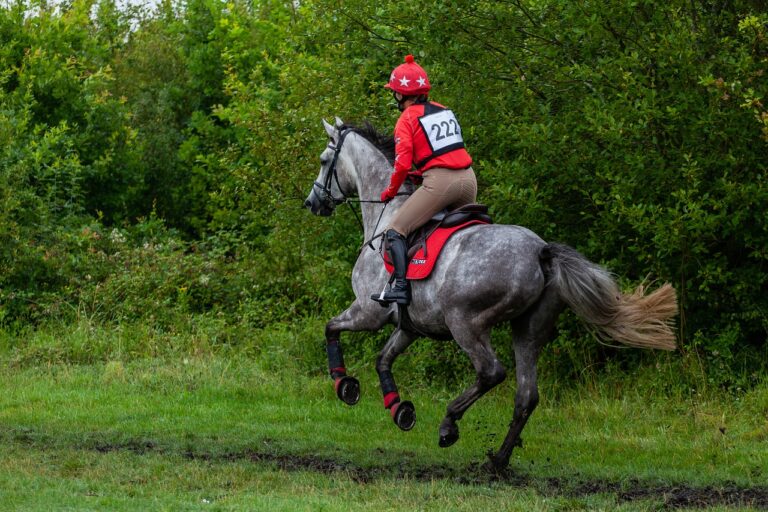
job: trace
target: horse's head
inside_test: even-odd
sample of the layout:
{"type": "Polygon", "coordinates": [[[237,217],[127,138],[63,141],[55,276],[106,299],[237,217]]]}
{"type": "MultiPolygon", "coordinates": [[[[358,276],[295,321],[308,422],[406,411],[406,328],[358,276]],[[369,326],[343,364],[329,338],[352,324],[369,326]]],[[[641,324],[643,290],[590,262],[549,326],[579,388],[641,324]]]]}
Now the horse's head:
{"type": "Polygon", "coordinates": [[[349,196],[354,193],[349,184],[349,179],[343,158],[340,157],[344,141],[350,129],[343,129],[344,123],[336,117],[336,125],[331,125],[323,119],[323,124],[329,137],[329,143],[320,156],[321,166],[320,171],[304,204],[314,215],[330,216],[338,205],[346,201],[349,196]]]}

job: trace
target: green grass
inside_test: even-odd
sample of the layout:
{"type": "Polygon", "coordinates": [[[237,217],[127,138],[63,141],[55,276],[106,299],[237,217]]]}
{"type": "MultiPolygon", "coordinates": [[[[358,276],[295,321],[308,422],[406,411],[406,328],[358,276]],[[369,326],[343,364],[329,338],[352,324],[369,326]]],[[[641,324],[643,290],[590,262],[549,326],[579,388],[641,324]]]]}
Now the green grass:
{"type": "Polygon", "coordinates": [[[488,449],[497,448],[511,416],[514,389],[507,382],[475,405],[460,423],[462,437],[452,449],[437,448],[437,429],[447,403],[458,390],[436,391],[401,380],[401,393],[417,405],[418,424],[412,432],[399,432],[381,405],[375,374],[367,367],[360,369],[364,397],[356,407],[348,407],[335,398],[330,380],[323,375],[268,371],[248,360],[203,357],[177,360],[143,360],[82,365],[53,364],[45,367],[6,367],[0,373],[0,501],[4,510],[656,510],[665,499],[659,494],[624,502],[621,489],[660,489],[675,486],[711,488],[764,486],[768,478],[768,390],[761,388],[737,398],[673,400],[626,390],[618,397],[615,389],[566,394],[553,403],[545,397],[524,432],[525,448],[514,452],[510,476],[499,479],[488,476],[477,469],[488,449]]]}

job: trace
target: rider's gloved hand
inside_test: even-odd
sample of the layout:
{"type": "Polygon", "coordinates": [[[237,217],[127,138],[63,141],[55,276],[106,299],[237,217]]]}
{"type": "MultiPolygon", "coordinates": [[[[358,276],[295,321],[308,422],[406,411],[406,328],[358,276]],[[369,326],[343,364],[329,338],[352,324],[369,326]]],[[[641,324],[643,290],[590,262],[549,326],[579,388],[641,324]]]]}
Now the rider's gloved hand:
{"type": "Polygon", "coordinates": [[[380,198],[382,202],[386,203],[393,199],[396,196],[389,189],[385,189],[381,194],[380,198]]]}

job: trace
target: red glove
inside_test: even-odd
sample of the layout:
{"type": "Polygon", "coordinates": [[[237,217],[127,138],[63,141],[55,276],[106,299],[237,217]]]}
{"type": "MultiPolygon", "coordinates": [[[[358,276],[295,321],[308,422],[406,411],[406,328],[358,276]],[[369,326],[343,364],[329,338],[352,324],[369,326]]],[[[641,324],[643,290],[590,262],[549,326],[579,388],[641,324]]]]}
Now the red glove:
{"type": "Polygon", "coordinates": [[[382,202],[386,203],[393,199],[395,197],[396,193],[394,194],[390,192],[389,188],[384,190],[381,194],[380,198],[382,202]]]}

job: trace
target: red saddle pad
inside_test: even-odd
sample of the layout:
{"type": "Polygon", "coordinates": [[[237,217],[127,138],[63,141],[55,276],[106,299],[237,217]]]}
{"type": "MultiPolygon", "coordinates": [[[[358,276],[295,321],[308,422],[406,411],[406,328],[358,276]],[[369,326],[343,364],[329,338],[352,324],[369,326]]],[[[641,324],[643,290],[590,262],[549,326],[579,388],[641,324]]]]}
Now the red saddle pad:
{"type": "MultiPolygon", "coordinates": [[[[487,222],[475,219],[449,228],[445,228],[441,227],[435,230],[426,240],[426,254],[423,246],[413,255],[408,267],[406,278],[410,280],[416,280],[428,278],[434,267],[442,249],[449,238],[457,231],[472,225],[479,224],[487,224],[487,222]]],[[[388,257],[384,257],[384,263],[387,271],[391,273],[393,269],[388,257]]]]}

